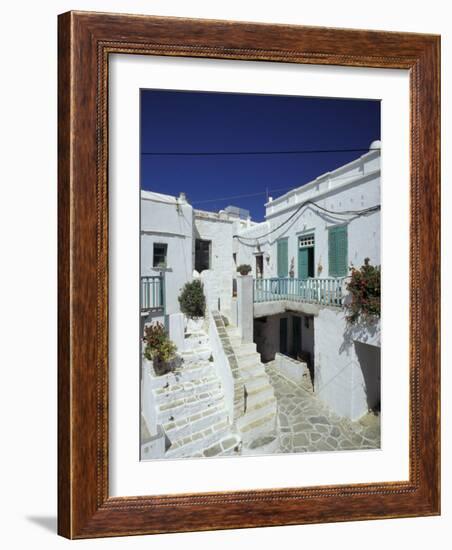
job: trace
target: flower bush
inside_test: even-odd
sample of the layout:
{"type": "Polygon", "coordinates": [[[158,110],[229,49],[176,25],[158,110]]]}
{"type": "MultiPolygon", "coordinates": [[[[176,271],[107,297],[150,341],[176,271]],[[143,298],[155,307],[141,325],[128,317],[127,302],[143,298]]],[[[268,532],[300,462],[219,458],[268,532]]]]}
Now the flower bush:
{"type": "Polygon", "coordinates": [[[176,345],[171,341],[163,324],[158,322],[149,326],[145,327],[145,335],[143,339],[146,345],[145,344],[144,354],[145,358],[153,362],[154,369],[157,375],[161,375],[171,371],[172,366],[172,362],[176,357],[176,345]]]}
{"type": "Polygon", "coordinates": [[[206,302],[201,281],[197,279],[193,281],[185,284],[178,299],[179,301],[181,312],[185,314],[188,318],[193,319],[203,317],[205,313],[206,302]]]}
{"type": "Polygon", "coordinates": [[[252,267],[248,264],[242,264],[237,267],[237,272],[244,276],[249,274],[252,270],[252,267]]]}
{"type": "Polygon", "coordinates": [[[380,279],[381,271],[380,266],[371,266],[369,258],[366,258],[360,269],[352,268],[351,273],[350,281],[346,284],[346,288],[349,292],[351,296],[350,302],[345,304],[345,308],[347,312],[347,321],[352,324],[356,323],[360,320],[366,321],[370,321],[380,317],[380,279]]]}

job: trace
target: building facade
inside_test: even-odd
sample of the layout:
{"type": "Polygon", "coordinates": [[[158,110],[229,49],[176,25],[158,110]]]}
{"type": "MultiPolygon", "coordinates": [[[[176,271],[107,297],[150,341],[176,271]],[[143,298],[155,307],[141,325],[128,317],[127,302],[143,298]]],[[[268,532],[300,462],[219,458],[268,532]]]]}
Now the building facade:
{"type": "Polygon", "coordinates": [[[158,276],[164,295],[164,308],[142,307],[142,322],[149,322],[157,315],[164,315],[166,319],[179,312],[178,296],[183,285],[195,276],[200,276],[205,284],[209,311],[220,311],[242,334],[255,343],[263,362],[274,360],[277,354],[287,355],[308,365],[313,387],[320,398],[338,414],[355,420],[371,409],[378,409],[380,398],[380,322],[351,327],[347,322],[342,305],[347,298],[345,285],[351,266],[360,267],[368,257],[372,265],[380,265],[380,142],[373,142],[368,153],[355,160],[267,203],[265,221],[258,223],[252,222],[243,210],[231,207],[217,213],[194,210],[182,194],[177,198],[142,191],[141,277],[158,276]],[[250,264],[253,285],[243,285],[236,269],[239,264],[250,264]],[[247,296],[236,297],[237,287],[250,289],[247,296]]]}

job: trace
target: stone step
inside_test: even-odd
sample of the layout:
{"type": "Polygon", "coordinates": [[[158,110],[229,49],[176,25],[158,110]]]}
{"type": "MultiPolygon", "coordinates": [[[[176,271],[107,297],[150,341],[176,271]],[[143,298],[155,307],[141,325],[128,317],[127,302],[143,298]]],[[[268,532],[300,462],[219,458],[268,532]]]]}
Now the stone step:
{"type": "Polygon", "coordinates": [[[243,344],[242,340],[240,336],[234,336],[228,335],[228,338],[231,345],[234,349],[239,347],[243,344]]]}
{"type": "Polygon", "coordinates": [[[211,376],[205,377],[198,379],[190,380],[179,383],[171,384],[154,390],[154,398],[156,403],[159,404],[189,396],[195,393],[210,391],[219,385],[219,381],[217,377],[212,374],[211,376]]]}
{"type": "Polygon", "coordinates": [[[199,361],[188,363],[184,363],[180,368],[175,371],[169,379],[170,384],[177,383],[181,383],[196,380],[214,375],[215,371],[214,363],[207,360],[199,360],[199,361]]]}
{"type": "Polygon", "coordinates": [[[230,426],[227,420],[222,420],[208,427],[173,441],[170,447],[165,454],[165,457],[170,458],[177,458],[199,456],[204,456],[204,451],[222,439],[231,434],[230,426]]]}
{"type": "Polygon", "coordinates": [[[234,348],[234,352],[237,358],[245,357],[250,356],[255,356],[259,361],[261,360],[261,356],[260,355],[256,350],[256,344],[252,343],[248,344],[243,344],[238,347],[234,348]]]}
{"type": "Polygon", "coordinates": [[[280,439],[277,430],[276,431],[267,433],[263,435],[253,439],[249,440],[246,444],[241,446],[241,456],[249,456],[266,455],[278,453],[280,448],[280,439]]]}
{"type": "Polygon", "coordinates": [[[243,355],[247,355],[254,352],[254,353],[258,353],[257,351],[256,344],[252,342],[242,343],[240,339],[240,341],[233,341],[235,340],[231,341],[231,345],[233,349],[235,354],[238,356],[243,355]]]}
{"type": "Polygon", "coordinates": [[[209,347],[209,336],[205,332],[201,331],[198,333],[193,333],[184,339],[184,351],[197,350],[195,349],[209,347]]]}
{"type": "Polygon", "coordinates": [[[247,409],[245,413],[242,417],[237,420],[237,426],[240,427],[248,424],[253,421],[266,416],[271,413],[276,415],[277,411],[277,402],[275,396],[268,396],[253,404],[248,404],[247,409]]]}
{"type": "Polygon", "coordinates": [[[181,356],[185,363],[191,363],[204,360],[208,360],[212,353],[211,347],[207,345],[205,346],[200,346],[195,349],[184,351],[179,352],[180,357],[181,356]]]}
{"type": "Polygon", "coordinates": [[[210,392],[206,392],[183,399],[179,399],[164,405],[164,406],[157,409],[157,423],[162,424],[179,421],[186,417],[201,413],[213,406],[223,401],[224,395],[221,389],[218,388],[214,391],[210,392]]]}
{"type": "Polygon", "coordinates": [[[242,378],[245,379],[255,378],[267,374],[264,367],[261,363],[258,363],[245,366],[239,365],[239,371],[242,378]]]}
{"type": "Polygon", "coordinates": [[[252,390],[247,390],[247,408],[252,408],[255,404],[265,400],[270,397],[274,397],[274,391],[271,385],[268,384],[252,390]]]}
{"type": "Polygon", "coordinates": [[[258,437],[269,434],[275,432],[276,424],[276,416],[274,412],[270,413],[253,420],[248,423],[244,424],[239,430],[242,437],[243,444],[247,444],[258,437]]]}
{"type": "Polygon", "coordinates": [[[238,435],[234,434],[234,442],[231,442],[230,438],[224,438],[224,441],[222,441],[222,446],[224,449],[220,456],[227,456],[236,455],[238,454],[241,447],[241,437],[238,435]]]}
{"type": "Polygon", "coordinates": [[[249,378],[246,382],[246,388],[248,393],[252,393],[255,389],[265,386],[270,386],[268,375],[264,371],[261,375],[251,378],[249,378]]]}
{"type": "Polygon", "coordinates": [[[260,356],[257,354],[249,354],[251,355],[247,355],[239,356],[238,355],[237,360],[239,367],[243,367],[261,364],[260,360],[260,356]]]}
{"type": "Polygon", "coordinates": [[[227,419],[227,412],[222,402],[218,403],[213,403],[202,411],[190,416],[185,416],[175,421],[171,421],[163,424],[163,428],[170,441],[172,442],[185,437],[202,430],[214,424],[227,419]]]}
{"type": "Polygon", "coordinates": [[[202,452],[202,456],[207,457],[222,456],[226,456],[236,454],[236,448],[240,445],[241,441],[240,436],[236,434],[230,433],[220,438],[219,440],[203,450],[202,452]]]}

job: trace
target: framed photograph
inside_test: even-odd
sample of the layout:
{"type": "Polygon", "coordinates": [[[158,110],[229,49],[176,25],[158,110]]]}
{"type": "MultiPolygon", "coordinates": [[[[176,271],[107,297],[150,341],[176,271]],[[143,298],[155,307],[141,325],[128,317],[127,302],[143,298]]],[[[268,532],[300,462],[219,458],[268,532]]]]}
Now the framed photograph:
{"type": "Polygon", "coordinates": [[[439,76],[440,37],[429,35],[80,12],[59,15],[59,389],[59,534],[69,538],[80,538],[436,515],[440,513],[439,230],[440,209],[439,76]]]}

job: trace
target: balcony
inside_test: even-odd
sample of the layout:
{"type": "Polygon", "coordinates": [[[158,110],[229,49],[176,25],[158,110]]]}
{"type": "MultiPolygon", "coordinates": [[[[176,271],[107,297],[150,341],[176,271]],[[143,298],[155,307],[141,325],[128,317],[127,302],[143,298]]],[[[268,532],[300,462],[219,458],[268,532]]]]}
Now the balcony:
{"type": "Polygon", "coordinates": [[[305,279],[283,278],[254,279],[254,303],[268,302],[285,300],[315,304],[334,307],[341,307],[343,303],[344,292],[343,290],[345,277],[340,278],[311,278],[305,279]]]}
{"type": "Polygon", "coordinates": [[[144,315],[155,312],[161,312],[163,315],[165,311],[165,289],[164,278],[162,274],[158,275],[152,276],[145,276],[141,277],[141,285],[140,302],[141,314],[144,315]]]}

